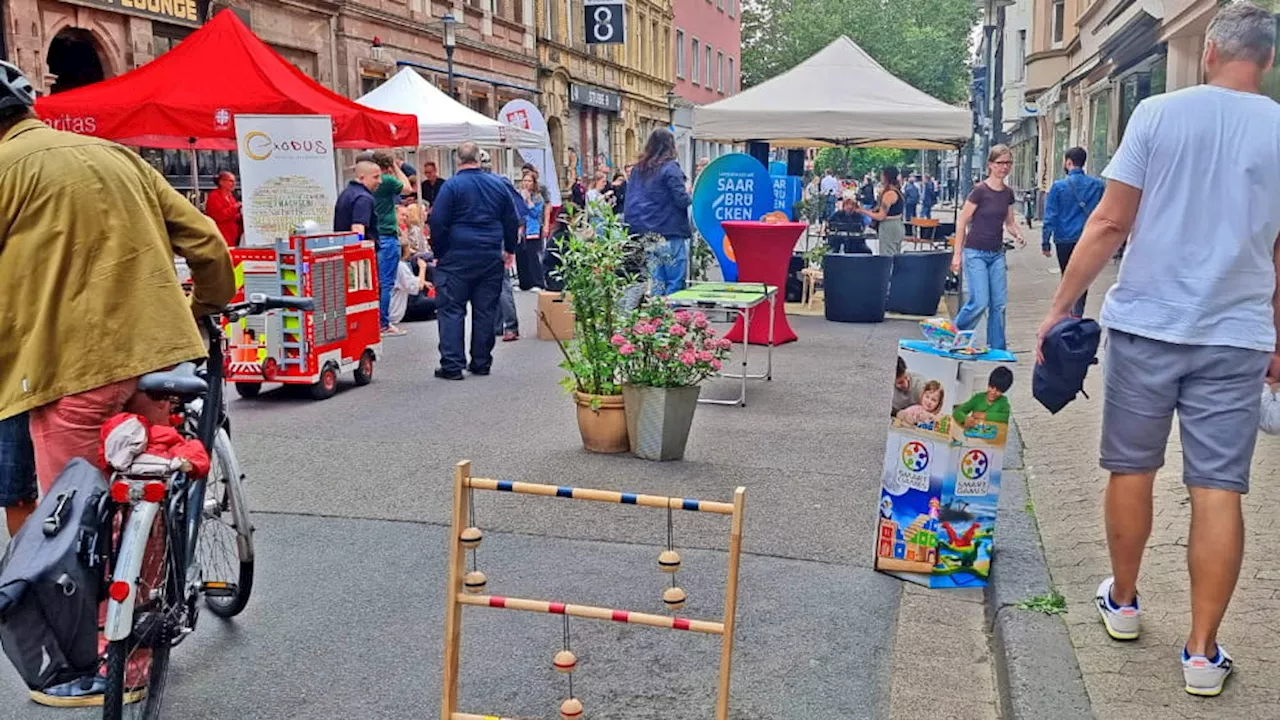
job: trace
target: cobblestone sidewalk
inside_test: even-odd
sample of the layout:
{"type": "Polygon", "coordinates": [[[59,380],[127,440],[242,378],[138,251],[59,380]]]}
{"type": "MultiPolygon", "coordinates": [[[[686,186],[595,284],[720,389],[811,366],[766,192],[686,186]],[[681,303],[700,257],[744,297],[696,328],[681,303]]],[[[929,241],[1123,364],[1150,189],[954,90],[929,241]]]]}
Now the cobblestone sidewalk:
{"type": "MultiPolygon", "coordinates": [[[[1080,398],[1053,417],[1031,397],[1031,373],[1036,330],[1058,281],[1056,261],[1039,255],[1039,230],[1028,233],[1028,247],[1009,255],[1010,302],[1008,312],[1009,342],[1021,361],[1012,395],[1015,414],[1026,445],[1025,456],[1030,492],[1053,581],[1069,601],[1066,619],[1095,713],[1102,720],[1159,720],[1220,715],[1238,718],[1280,718],[1280,563],[1280,526],[1274,514],[1280,507],[1280,438],[1261,435],[1255,457],[1251,493],[1245,498],[1246,548],[1241,578],[1219,638],[1236,659],[1236,671],[1223,695],[1215,699],[1196,699],[1184,693],[1178,657],[1189,623],[1189,598],[1185,556],[1189,517],[1187,494],[1181,482],[1181,449],[1176,426],[1155,488],[1153,529],[1138,585],[1144,601],[1144,632],[1141,640],[1126,645],[1107,638],[1091,602],[1097,586],[1110,572],[1100,503],[1106,476],[1096,463],[1101,417],[1101,372],[1095,368],[1086,386],[1091,399],[1080,398]]],[[[1095,284],[1089,298],[1087,315],[1095,318],[1104,292],[1114,281],[1116,268],[1113,264],[1095,284]]]]}

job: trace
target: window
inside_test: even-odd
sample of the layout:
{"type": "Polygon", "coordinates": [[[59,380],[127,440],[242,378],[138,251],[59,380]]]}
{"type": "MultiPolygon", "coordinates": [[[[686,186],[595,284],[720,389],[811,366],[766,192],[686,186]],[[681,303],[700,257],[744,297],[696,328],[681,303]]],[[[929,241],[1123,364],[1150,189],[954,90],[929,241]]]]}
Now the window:
{"type": "Polygon", "coordinates": [[[552,40],[558,40],[559,22],[559,15],[555,2],[546,2],[545,7],[545,23],[546,33],[545,37],[552,40]]]}
{"type": "Polygon", "coordinates": [[[698,85],[700,81],[700,44],[697,38],[693,38],[691,46],[691,80],[693,85],[698,85]]]}
{"type": "Polygon", "coordinates": [[[1064,38],[1065,10],[1065,0],[1052,0],[1052,18],[1051,22],[1052,42],[1055,46],[1061,45],[1064,38]]]}
{"type": "Polygon", "coordinates": [[[1027,30],[1019,30],[1018,35],[1015,60],[1015,81],[1021,81],[1025,79],[1025,71],[1027,43],[1027,30]]]}
{"type": "Polygon", "coordinates": [[[728,71],[726,81],[726,88],[728,93],[731,94],[735,92],[735,63],[734,58],[730,57],[728,59],[728,71]]]}
{"type": "Polygon", "coordinates": [[[1108,162],[1111,88],[1107,88],[1093,97],[1092,145],[1088,155],[1088,163],[1092,174],[1098,175],[1108,162]]]}
{"type": "Polygon", "coordinates": [[[678,78],[684,78],[685,60],[685,54],[684,31],[677,29],[675,35],[676,40],[675,57],[676,68],[675,73],[678,78]]]}
{"type": "Polygon", "coordinates": [[[721,10],[722,12],[725,8],[724,7],[724,0],[716,0],[717,9],[721,10]]]}
{"type": "Polygon", "coordinates": [[[565,23],[565,45],[572,46],[574,42],[574,31],[573,0],[565,0],[565,10],[566,14],[565,23]]]}
{"type": "Polygon", "coordinates": [[[710,89],[712,86],[712,47],[708,44],[705,48],[705,71],[704,86],[710,89]]]}
{"type": "Polygon", "coordinates": [[[728,0],[728,14],[731,18],[736,16],[736,7],[738,0],[728,0]]]}
{"type": "Polygon", "coordinates": [[[716,90],[722,94],[724,93],[724,56],[723,52],[717,52],[716,75],[716,90]]]}

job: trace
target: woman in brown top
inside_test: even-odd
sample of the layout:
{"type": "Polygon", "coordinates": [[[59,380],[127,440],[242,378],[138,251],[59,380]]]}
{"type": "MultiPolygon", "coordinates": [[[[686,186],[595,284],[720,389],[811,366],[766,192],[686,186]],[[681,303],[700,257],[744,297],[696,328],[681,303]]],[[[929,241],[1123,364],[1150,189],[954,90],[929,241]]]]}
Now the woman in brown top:
{"type": "Polygon", "coordinates": [[[1006,228],[1014,238],[1018,248],[1026,245],[1014,217],[1014,192],[1004,182],[1012,167],[1012,153],[1006,145],[996,145],[991,148],[988,158],[988,177],[976,185],[966,200],[956,224],[956,241],[951,271],[959,273],[963,267],[966,301],[954,321],[960,330],[970,330],[976,327],[983,314],[987,315],[987,345],[994,349],[1006,349],[1005,316],[1008,294],[1003,234],[1006,228]]]}

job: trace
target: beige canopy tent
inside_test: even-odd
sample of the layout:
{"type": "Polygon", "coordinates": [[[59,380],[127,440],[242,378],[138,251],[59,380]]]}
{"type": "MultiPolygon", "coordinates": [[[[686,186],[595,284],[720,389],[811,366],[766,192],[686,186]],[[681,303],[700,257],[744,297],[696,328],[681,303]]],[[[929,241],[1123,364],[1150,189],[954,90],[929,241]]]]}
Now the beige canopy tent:
{"type": "Polygon", "coordinates": [[[727,99],[694,109],[694,138],[736,142],[753,140],[766,141],[774,147],[808,147],[830,145],[916,149],[953,149],[963,144],[972,134],[972,116],[968,110],[948,105],[917,89],[889,73],[847,36],[843,36],[789,71],[727,99]]]}

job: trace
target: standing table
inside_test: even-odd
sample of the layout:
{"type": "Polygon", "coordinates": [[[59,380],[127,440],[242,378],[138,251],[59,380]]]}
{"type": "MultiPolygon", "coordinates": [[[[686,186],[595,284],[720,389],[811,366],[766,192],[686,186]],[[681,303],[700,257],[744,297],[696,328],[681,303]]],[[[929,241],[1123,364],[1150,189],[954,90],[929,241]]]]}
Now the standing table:
{"type": "Polygon", "coordinates": [[[664,298],[671,307],[696,309],[706,312],[720,312],[727,316],[736,315],[735,327],[741,327],[744,322],[752,326],[762,314],[756,309],[767,301],[770,307],[766,315],[767,332],[764,344],[768,345],[766,371],[759,374],[749,374],[747,367],[749,343],[739,337],[735,339],[729,333],[724,336],[735,342],[742,343],[742,371],[738,373],[719,372],[722,377],[742,380],[738,398],[727,400],[699,398],[699,403],[746,406],[746,379],[760,379],[771,380],[775,326],[773,322],[775,311],[779,306],[777,299],[779,287],[757,283],[740,283],[696,283],[664,298]]]}
{"type": "MultiPolygon", "coordinates": [[[[770,223],[743,221],[725,221],[721,222],[737,263],[739,283],[760,283],[777,288],[785,288],[789,264],[796,242],[807,226],[803,223],[788,222],[770,223]]],[[[784,304],[775,302],[769,320],[757,315],[751,319],[745,334],[746,342],[753,344],[787,343],[798,339],[787,321],[784,304]]],[[[744,340],[744,321],[740,318],[726,336],[737,343],[744,340]]]]}

